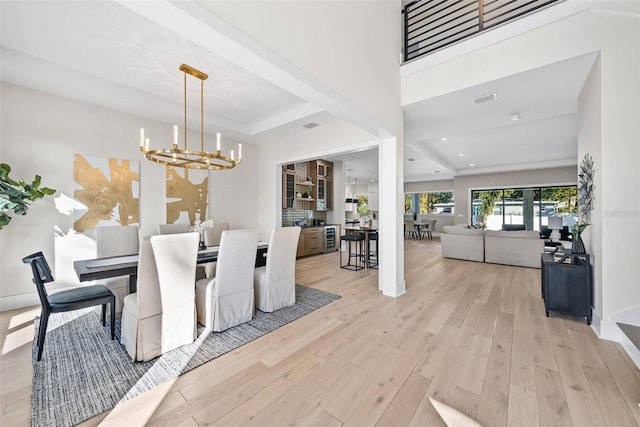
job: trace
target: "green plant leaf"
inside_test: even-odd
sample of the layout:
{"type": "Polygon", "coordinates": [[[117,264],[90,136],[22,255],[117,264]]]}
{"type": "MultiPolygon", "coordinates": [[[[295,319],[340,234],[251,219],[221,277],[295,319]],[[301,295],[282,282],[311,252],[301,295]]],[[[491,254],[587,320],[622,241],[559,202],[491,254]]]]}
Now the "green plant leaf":
{"type": "Polygon", "coordinates": [[[8,199],[2,198],[0,198],[0,214],[4,214],[4,212],[12,209],[18,205],[8,199]]]}
{"type": "Polygon", "coordinates": [[[13,210],[15,214],[20,215],[26,215],[28,208],[29,207],[25,204],[20,204],[13,209],[13,210]]]}
{"type": "Polygon", "coordinates": [[[5,226],[10,222],[11,218],[7,213],[12,211],[17,215],[26,215],[29,205],[28,201],[34,201],[42,198],[47,195],[53,195],[56,190],[44,187],[40,189],[41,181],[41,177],[36,174],[31,184],[27,184],[24,180],[16,181],[12,180],[9,176],[12,168],[7,164],[3,162],[0,166],[0,229],[5,226]]]}
{"type": "Polygon", "coordinates": [[[0,164],[0,178],[8,177],[9,173],[10,173],[11,169],[9,165],[5,163],[1,163],[3,164],[0,164]]]}
{"type": "Polygon", "coordinates": [[[6,214],[7,213],[1,212],[0,213],[0,228],[1,230],[4,226],[8,225],[11,220],[11,217],[6,214]]]}

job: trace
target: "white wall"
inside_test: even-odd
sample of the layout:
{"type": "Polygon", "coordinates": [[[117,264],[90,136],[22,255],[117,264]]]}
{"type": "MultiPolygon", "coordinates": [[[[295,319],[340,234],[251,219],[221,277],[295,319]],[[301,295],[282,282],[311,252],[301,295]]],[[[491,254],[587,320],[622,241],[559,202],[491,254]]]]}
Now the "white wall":
{"type": "Polygon", "coordinates": [[[344,98],[370,113],[395,135],[401,135],[402,119],[399,104],[400,85],[399,74],[399,57],[401,42],[401,5],[399,0],[377,1],[232,1],[198,2],[204,7],[320,83],[338,96],[344,98]]]}
{"type": "MultiPolygon", "coordinates": [[[[602,153],[601,140],[602,142],[601,115],[602,104],[601,99],[601,58],[598,56],[586,80],[579,97],[579,115],[578,132],[580,144],[578,161],[581,162],[585,153],[589,153],[595,159],[602,159],[602,153]]],[[[587,252],[593,254],[597,252],[601,254],[602,243],[601,239],[603,226],[602,221],[603,201],[601,197],[597,197],[594,201],[596,207],[591,213],[591,225],[581,234],[587,252]]],[[[594,283],[594,295],[595,319],[602,319],[603,296],[602,281],[603,260],[595,255],[592,260],[594,283]]],[[[596,188],[602,188],[602,169],[595,172],[594,180],[596,188]]]]}
{"type": "MultiPolygon", "coordinates": [[[[13,308],[22,301],[37,302],[29,268],[20,261],[23,256],[42,250],[52,266],[57,264],[53,237],[73,239],[73,213],[60,213],[55,206],[61,194],[73,199],[73,162],[75,153],[135,160],[140,160],[140,228],[142,236],[154,234],[158,224],[166,222],[164,166],[146,160],[139,150],[138,137],[140,127],[144,127],[153,144],[160,146],[164,136],[169,140],[172,126],[21,87],[3,83],[1,87],[2,117],[0,159],[12,166],[12,176],[16,178],[32,179],[35,174],[42,175],[43,185],[57,189],[56,195],[34,202],[26,216],[15,216],[9,225],[0,232],[0,245],[2,256],[0,271],[0,309],[13,308]]],[[[243,163],[232,171],[211,172],[210,199],[213,219],[229,219],[232,225],[256,227],[258,214],[257,199],[258,183],[254,172],[257,167],[257,147],[246,144],[243,148],[243,163]],[[233,184],[237,190],[231,193],[219,190],[233,184]],[[241,199],[239,203],[228,203],[235,195],[241,199]]],[[[91,245],[84,245],[86,259],[94,255],[90,251],[91,245]]],[[[83,252],[74,255],[64,254],[69,259],[83,257],[83,252]]]]}
{"type": "MultiPolygon", "coordinates": [[[[640,186],[640,130],[638,126],[640,89],[638,76],[640,72],[640,3],[635,2],[635,12],[608,10],[613,2],[584,2],[601,8],[577,14],[476,51],[424,69],[403,79],[403,103],[408,103],[446,93],[591,52],[600,52],[600,89],[601,97],[600,120],[600,141],[597,135],[579,135],[578,148],[579,162],[587,151],[593,153],[598,184],[595,191],[596,209],[592,217],[601,223],[592,227],[585,236],[596,264],[601,263],[601,274],[595,275],[596,289],[601,290],[602,299],[596,301],[595,312],[608,322],[612,315],[640,307],[640,249],[636,243],[640,240],[640,202],[638,197],[628,197],[640,186]]],[[[581,102],[582,113],[587,111],[585,97],[581,102]]],[[[464,187],[476,186],[468,182],[464,187]]],[[[456,188],[456,193],[463,190],[456,188]]]]}
{"type": "Polygon", "coordinates": [[[452,178],[451,180],[429,181],[425,181],[409,182],[404,184],[404,193],[413,193],[436,192],[444,192],[453,191],[454,187],[454,181],[452,178]]]}

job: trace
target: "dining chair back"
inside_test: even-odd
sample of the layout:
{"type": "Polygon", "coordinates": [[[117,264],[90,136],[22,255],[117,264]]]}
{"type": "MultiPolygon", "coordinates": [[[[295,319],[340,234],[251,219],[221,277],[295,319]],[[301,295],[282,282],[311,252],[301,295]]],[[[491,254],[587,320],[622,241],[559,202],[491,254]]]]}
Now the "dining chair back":
{"type": "Polygon", "coordinates": [[[122,330],[121,341],[134,361],[148,361],[158,356],[195,340],[197,331],[195,320],[195,291],[194,287],[199,237],[197,232],[165,235],[156,235],[142,241],[139,257],[137,275],[137,292],[125,296],[122,317],[122,330]]]}
{"type": "Polygon", "coordinates": [[[256,308],[264,312],[272,312],[284,307],[295,305],[295,277],[296,255],[301,228],[297,227],[274,228],[270,236],[266,262],[264,267],[255,268],[254,275],[254,288],[256,303],[256,308]]]}
{"type": "MultiPolygon", "coordinates": [[[[138,254],[139,250],[139,235],[138,226],[135,225],[131,226],[104,226],[96,227],[96,237],[97,257],[100,258],[138,254]]],[[[119,277],[105,280],[104,283],[112,292],[115,296],[116,300],[116,318],[121,316],[124,298],[129,292],[129,278],[128,277],[119,277]]]]}
{"type": "Polygon", "coordinates": [[[97,255],[98,258],[138,254],[139,250],[139,232],[137,224],[130,226],[104,226],[96,227],[96,233],[97,255]]]}
{"type": "Polygon", "coordinates": [[[216,246],[220,245],[221,236],[223,231],[229,230],[229,226],[228,222],[216,222],[212,227],[205,230],[204,235],[204,241],[207,246],[216,246]]]}
{"type": "MultiPolygon", "coordinates": [[[[42,252],[37,252],[22,259],[23,263],[30,265],[42,308],[39,324],[38,335],[36,342],[37,350],[37,360],[40,361],[43,352],[49,317],[51,313],[66,312],[99,305],[102,305],[102,324],[106,326],[106,304],[110,305],[111,320],[115,318],[115,297],[107,287],[103,285],[80,286],[76,288],[58,292],[48,295],[45,284],[55,281],[50,268],[42,252]]],[[[115,330],[113,321],[110,321],[111,339],[114,339],[115,330]]]]}
{"type": "Polygon", "coordinates": [[[404,228],[405,238],[410,237],[415,237],[416,235],[415,222],[413,219],[407,220],[409,219],[405,219],[404,222],[404,228]]]}
{"type": "Polygon", "coordinates": [[[190,225],[185,223],[175,223],[171,224],[158,224],[158,234],[162,235],[169,234],[185,233],[189,232],[190,225]]]}
{"type": "MultiPolygon", "coordinates": [[[[162,224],[158,225],[158,234],[161,235],[173,234],[188,233],[190,232],[190,225],[183,223],[175,223],[171,224],[162,224]]],[[[198,280],[207,277],[205,266],[199,264],[196,268],[196,280],[198,280]]]]}
{"type": "Polygon", "coordinates": [[[252,319],[254,310],[254,294],[253,281],[258,239],[257,230],[224,230],[222,234],[218,255],[216,273],[215,277],[211,279],[204,279],[196,281],[196,305],[199,323],[214,331],[219,332],[248,321],[252,319]]]}
{"type": "MultiPolygon", "coordinates": [[[[222,232],[229,229],[228,222],[216,222],[213,227],[209,228],[204,231],[204,241],[207,246],[219,246],[221,238],[222,232]]],[[[204,265],[205,270],[205,274],[207,278],[214,278],[216,269],[217,265],[217,262],[211,262],[204,265]]]]}
{"type": "Polygon", "coordinates": [[[432,234],[435,229],[437,220],[435,219],[431,219],[429,220],[428,233],[428,238],[431,239],[433,238],[432,234]]]}

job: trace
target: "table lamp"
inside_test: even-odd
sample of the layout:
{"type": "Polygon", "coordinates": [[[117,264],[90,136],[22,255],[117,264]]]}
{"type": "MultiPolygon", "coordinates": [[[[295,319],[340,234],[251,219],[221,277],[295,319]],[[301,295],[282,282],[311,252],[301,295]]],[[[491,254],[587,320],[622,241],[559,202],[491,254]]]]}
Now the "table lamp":
{"type": "Polygon", "coordinates": [[[563,229],[563,218],[558,216],[554,217],[548,217],[548,227],[551,231],[550,238],[552,242],[559,242],[561,236],[559,231],[563,229]]]}

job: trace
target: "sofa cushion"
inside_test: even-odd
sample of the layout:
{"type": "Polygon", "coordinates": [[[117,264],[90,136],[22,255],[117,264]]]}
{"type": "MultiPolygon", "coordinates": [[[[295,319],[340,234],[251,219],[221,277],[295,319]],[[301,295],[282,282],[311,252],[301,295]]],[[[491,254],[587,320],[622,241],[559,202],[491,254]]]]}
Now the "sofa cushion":
{"type": "Polygon", "coordinates": [[[483,230],[473,229],[468,229],[457,226],[443,226],[445,232],[440,235],[442,252],[443,256],[447,258],[454,258],[480,262],[484,261],[484,243],[483,230]]]}
{"type": "Polygon", "coordinates": [[[540,239],[538,231],[487,231],[485,234],[485,262],[536,268],[540,268],[540,255],[544,250],[544,240],[540,239]]]}
{"type": "Polygon", "coordinates": [[[484,234],[484,230],[480,229],[471,229],[461,226],[444,226],[443,229],[444,233],[449,234],[462,235],[477,236],[481,236],[484,234]]]}
{"type": "Polygon", "coordinates": [[[490,237],[513,238],[523,238],[540,239],[540,232],[533,230],[521,230],[507,231],[485,230],[485,237],[490,237]]]}

